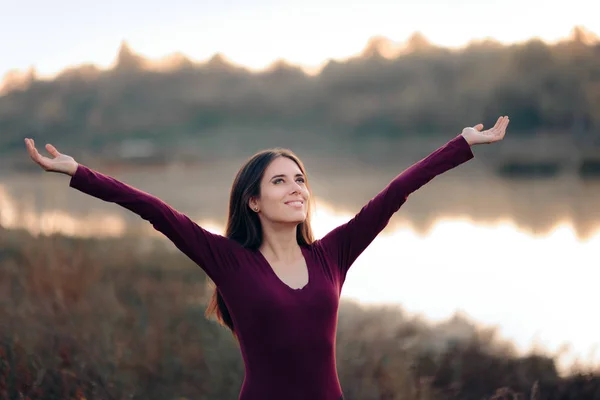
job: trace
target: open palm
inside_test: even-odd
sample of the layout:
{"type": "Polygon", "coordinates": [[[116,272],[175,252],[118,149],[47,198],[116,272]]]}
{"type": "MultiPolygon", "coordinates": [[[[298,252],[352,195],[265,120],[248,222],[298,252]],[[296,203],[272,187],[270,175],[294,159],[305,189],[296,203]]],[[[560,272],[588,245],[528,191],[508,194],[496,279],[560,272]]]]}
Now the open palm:
{"type": "Polygon", "coordinates": [[[490,129],[483,131],[483,124],[479,124],[473,127],[463,128],[462,135],[470,145],[483,144],[487,144],[499,141],[503,139],[506,133],[506,129],[509,123],[509,119],[508,116],[503,116],[498,118],[496,124],[490,129]]]}
{"type": "Polygon", "coordinates": [[[72,157],[61,153],[51,144],[47,144],[45,147],[48,152],[53,158],[42,156],[37,150],[33,139],[26,138],[25,143],[29,154],[32,160],[42,167],[45,170],[51,172],[55,172],[67,174],[72,176],[76,172],[78,164],[72,157]]]}

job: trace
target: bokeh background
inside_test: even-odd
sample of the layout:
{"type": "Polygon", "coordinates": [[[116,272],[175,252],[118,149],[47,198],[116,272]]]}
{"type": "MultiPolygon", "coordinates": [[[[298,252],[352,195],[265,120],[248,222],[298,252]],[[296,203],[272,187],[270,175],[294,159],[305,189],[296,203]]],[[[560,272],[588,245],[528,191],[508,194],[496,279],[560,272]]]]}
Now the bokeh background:
{"type": "Polygon", "coordinates": [[[135,214],[72,190],[67,176],[45,173],[26,155],[23,138],[34,138],[40,152],[47,142],[86,165],[157,196],[214,232],[223,233],[230,185],[239,166],[256,151],[270,147],[289,147],[305,161],[318,204],[313,221],[317,238],[350,218],[396,175],[457,135],[463,127],[483,123],[489,128],[501,114],[512,119],[504,142],[474,148],[475,159],[435,179],[412,195],[385,230],[354,264],[345,284],[339,318],[338,369],[345,395],[350,400],[526,398],[547,399],[600,399],[598,293],[600,278],[600,29],[592,0],[553,4],[536,0],[493,2],[422,0],[418,2],[307,0],[302,2],[257,0],[216,2],[154,1],[103,2],[54,0],[3,3],[0,15],[0,224],[0,399],[236,399],[244,374],[238,347],[228,331],[203,316],[210,289],[203,272],[135,214]]]}

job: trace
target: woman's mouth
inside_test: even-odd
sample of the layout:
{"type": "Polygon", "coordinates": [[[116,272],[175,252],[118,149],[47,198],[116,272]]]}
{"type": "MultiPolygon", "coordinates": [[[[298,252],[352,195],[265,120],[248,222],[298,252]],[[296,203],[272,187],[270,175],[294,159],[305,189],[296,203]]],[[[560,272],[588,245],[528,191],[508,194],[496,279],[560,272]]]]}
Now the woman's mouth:
{"type": "Polygon", "coordinates": [[[284,204],[297,208],[301,208],[303,206],[304,202],[300,200],[295,200],[293,201],[289,201],[284,204]]]}

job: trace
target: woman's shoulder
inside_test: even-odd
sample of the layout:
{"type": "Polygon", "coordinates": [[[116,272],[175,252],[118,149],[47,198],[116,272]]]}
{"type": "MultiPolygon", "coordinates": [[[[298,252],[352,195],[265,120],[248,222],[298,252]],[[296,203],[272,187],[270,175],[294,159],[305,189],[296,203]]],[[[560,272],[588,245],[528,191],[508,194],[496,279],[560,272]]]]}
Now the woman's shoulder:
{"type": "Polygon", "coordinates": [[[307,254],[308,253],[313,258],[314,262],[321,264],[324,266],[328,266],[332,261],[331,256],[328,251],[328,250],[324,244],[321,239],[316,239],[309,244],[305,244],[301,246],[307,254]]]}

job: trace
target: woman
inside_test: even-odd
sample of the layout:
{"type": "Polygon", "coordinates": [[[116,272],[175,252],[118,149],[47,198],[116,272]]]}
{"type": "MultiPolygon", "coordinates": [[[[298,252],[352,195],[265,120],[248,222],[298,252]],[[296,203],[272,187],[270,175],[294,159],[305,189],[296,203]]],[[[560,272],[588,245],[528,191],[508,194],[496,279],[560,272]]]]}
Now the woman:
{"type": "Polygon", "coordinates": [[[214,313],[238,338],[245,367],[245,376],[239,399],[245,400],[288,399],[317,400],[337,400],[343,397],[336,370],[335,341],[339,296],[348,270],[356,259],[384,228],[409,195],[437,176],[473,158],[471,146],[503,140],[509,121],[508,117],[500,117],[493,128],[482,132],[483,124],[463,130],[461,134],[403,172],[358,212],[353,219],[335,229],[319,240],[313,240],[310,224],[311,195],[304,166],[291,152],[279,149],[260,152],[251,158],[238,172],[231,191],[227,228],[224,236],[208,232],[190,219],[155,197],[77,163],[72,157],[60,153],[49,143],[46,148],[53,158],[40,156],[32,139],[24,139],[32,159],[47,171],[63,173],[71,176],[70,186],[82,192],[108,202],[112,202],[130,210],[149,222],[203,269],[216,285],[215,293],[206,314],[214,313]]]}

